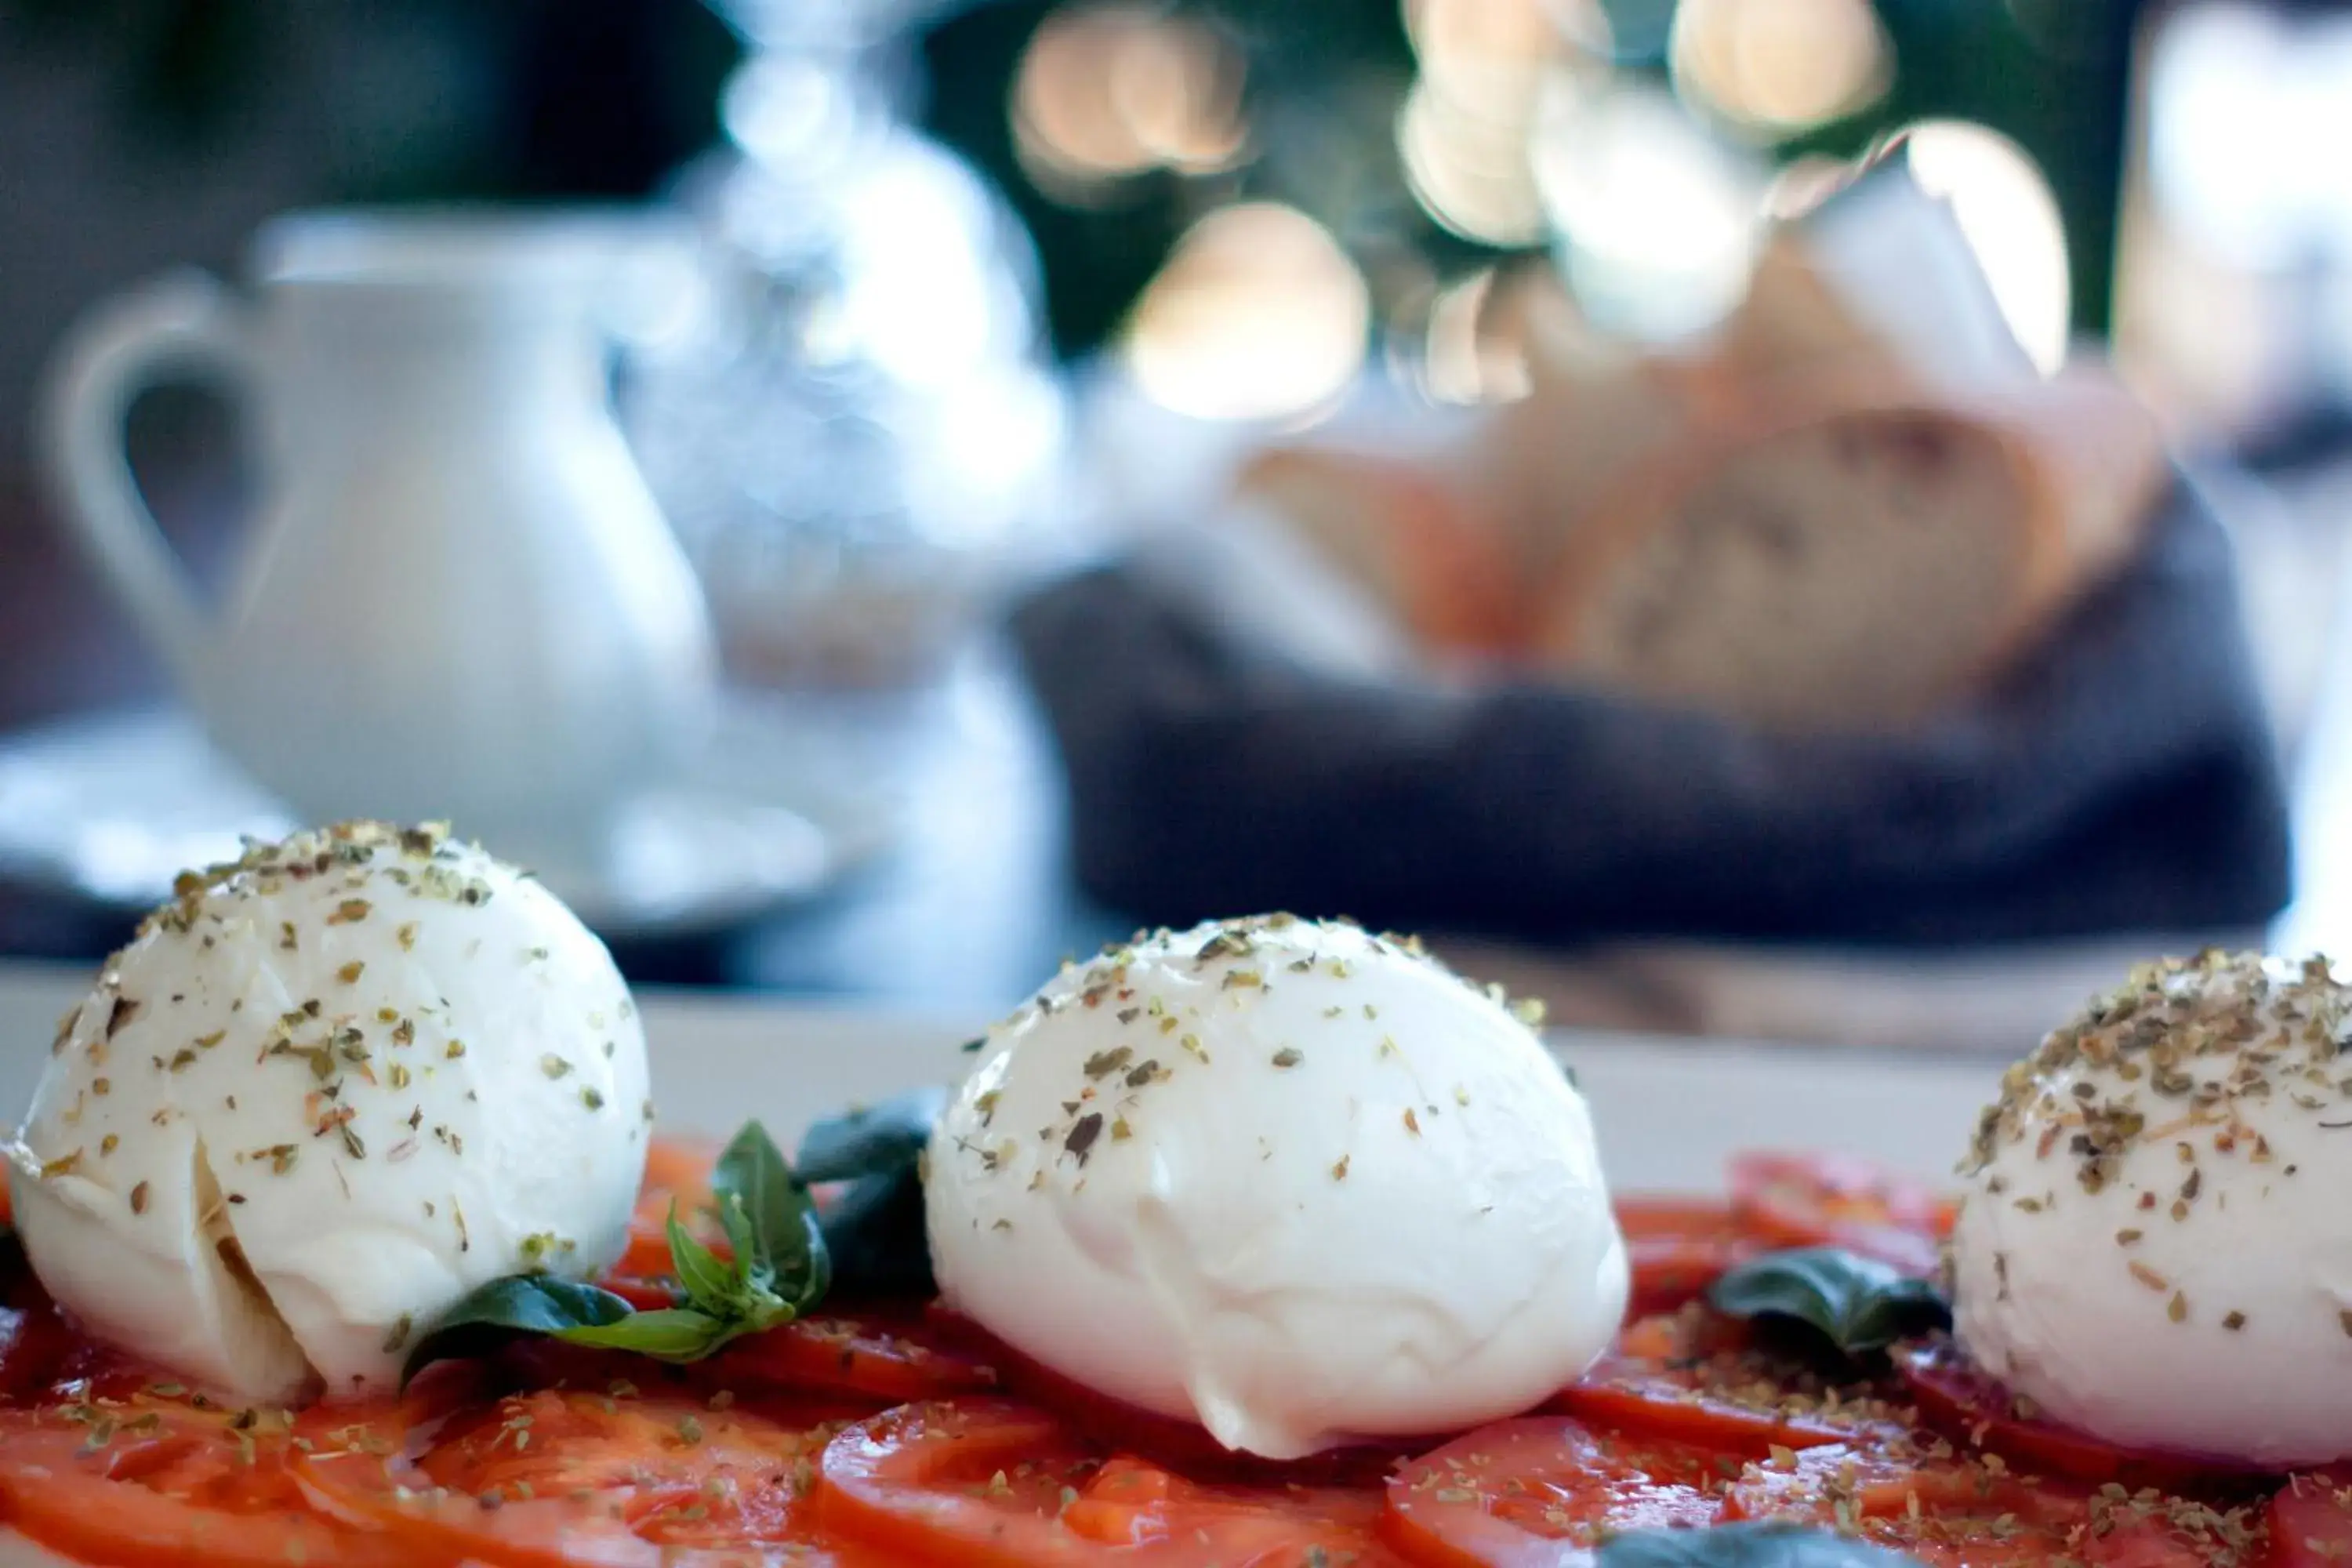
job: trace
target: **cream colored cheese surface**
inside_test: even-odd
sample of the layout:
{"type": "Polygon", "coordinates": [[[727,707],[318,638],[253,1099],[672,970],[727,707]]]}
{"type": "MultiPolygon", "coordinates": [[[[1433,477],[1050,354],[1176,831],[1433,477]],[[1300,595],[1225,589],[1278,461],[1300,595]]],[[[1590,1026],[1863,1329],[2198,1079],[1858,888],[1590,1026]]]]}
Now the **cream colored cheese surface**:
{"type": "Polygon", "coordinates": [[[303,835],[184,884],[63,1020],[23,1127],[6,1151],[17,1228],[49,1293],[98,1334],[239,1402],[289,1403],[321,1386],[330,1397],[389,1388],[411,1335],[476,1284],[533,1268],[584,1277],[618,1257],[651,1130],[644,1037],[627,991],[602,943],[536,881],[441,834],[363,826],[303,835]]]}
{"type": "Polygon", "coordinates": [[[2011,1073],[1979,1133],[1954,1243],[1957,1332],[1976,1362],[2050,1415],[2112,1441],[2286,1467],[2352,1457],[2352,993],[2320,963],[2296,967],[2248,955],[2153,966],[2058,1033],[2011,1073]]]}
{"type": "Polygon", "coordinates": [[[1529,1028],[1502,1005],[1402,944],[1347,925],[1272,918],[1160,934],[1065,973],[991,1036],[929,1147],[926,1194],[933,1258],[945,1296],[1028,1355],[1118,1399],[1202,1423],[1226,1447],[1286,1459],[1354,1438],[1457,1429],[1524,1410],[1580,1374],[1614,1336],[1627,1296],[1627,1267],[1582,1096],[1529,1028]]]}

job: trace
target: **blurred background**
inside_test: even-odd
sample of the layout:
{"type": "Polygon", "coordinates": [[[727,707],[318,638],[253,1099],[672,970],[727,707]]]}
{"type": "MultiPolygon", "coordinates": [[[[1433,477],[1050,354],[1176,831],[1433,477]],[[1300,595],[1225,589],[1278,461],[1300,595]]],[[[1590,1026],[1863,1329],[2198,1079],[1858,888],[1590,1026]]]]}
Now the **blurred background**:
{"type": "MultiPolygon", "coordinates": [[[[411,479],[453,448],[381,408],[412,345],[308,331],[321,275],[437,293],[481,376],[505,376],[503,317],[420,263],[255,240],[277,214],[322,208],[596,211],[660,265],[576,322],[632,462],[690,568],[720,677],[709,724],[613,800],[550,876],[612,939],[634,979],[990,1010],[1113,935],[1262,900],[1433,928],[1473,962],[1592,1022],[1962,1047],[2000,1044],[2149,948],[2219,939],[2309,948],[2352,934],[2342,606],[2352,500],[2352,9],[2248,0],[0,0],[0,953],[79,962],[106,952],[180,864],[369,793],[250,740],[275,700],[292,751],[359,756],[388,689],[320,617],[269,620],[289,594],[377,595],[379,580],[289,541],[374,531],[427,575],[499,555],[496,512],[436,530],[430,488],[320,500],[322,435],[277,407],[332,402],[411,479]],[[226,280],[252,341],[97,396],[219,647],[177,654],[89,511],[128,516],[61,425],[75,323],[160,272],[194,266],[226,280]],[[1952,610],[1953,678],[1920,701],[1808,711],[1594,639],[1627,594],[1675,597],[1696,626],[1750,626],[1712,658],[1756,669],[1856,600],[1956,605],[1972,562],[1993,560],[1981,626],[1952,610]],[[1727,510],[1770,510],[1805,541],[1675,579],[1663,563],[1727,510]],[[1482,525],[1523,544],[1540,518],[1542,569],[1496,563],[1485,619],[1446,595],[1482,525]],[[1945,549],[1840,542],[1859,512],[1918,508],[1945,549]],[[1892,148],[1912,196],[1870,208],[1833,195],[1892,148]],[[2041,401],[2063,365],[2096,384],[2098,419],[2041,401]],[[1808,458],[1778,426],[1814,405],[1835,440],[1808,458]],[[1910,467],[1831,473],[1864,433],[1910,467]],[[1786,345],[1827,334],[1844,381],[1786,345]],[[1972,321],[2003,347],[1982,364],[1953,335],[1972,321]],[[1630,435],[1609,421],[1648,397],[1656,417],[1630,435]],[[334,700],[284,698],[289,668],[334,700]]],[[[572,461],[531,423],[492,464],[572,461]]],[[[1777,689],[1843,689],[1792,654],[1777,689]]],[[[1851,637],[1821,656],[1866,667],[1902,659],[1851,637]]],[[[492,400],[522,421],[540,395],[525,374],[492,400]]]]}

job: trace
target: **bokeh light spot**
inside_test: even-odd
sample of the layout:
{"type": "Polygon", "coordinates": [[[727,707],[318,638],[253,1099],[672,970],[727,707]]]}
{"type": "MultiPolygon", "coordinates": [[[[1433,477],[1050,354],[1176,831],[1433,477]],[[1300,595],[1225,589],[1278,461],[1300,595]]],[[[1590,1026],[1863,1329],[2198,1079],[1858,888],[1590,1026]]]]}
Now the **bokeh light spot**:
{"type": "Polygon", "coordinates": [[[1012,123],[1016,156],[1038,188],[1070,205],[1099,205],[1117,196],[1118,183],[1158,168],[1199,174],[1233,166],[1246,152],[1248,138],[1241,107],[1244,61],[1231,42],[1205,24],[1135,5],[1115,4],[1063,8],[1040,26],[1024,53],[1013,89],[1012,123]]]}
{"type": "Polygon", "coordinates": [[[1147,397],[1176,412],[1208,420],[1298,417],[1333,400],[1351,384],[1366,356],[1370,317],[1370,291],[1360,270],[1324,226],[1293,206],[1254,202],[1218,209],[1190,229],[1140,299],[1129,325],[1122,351],[1129,374],[1147,397]]]}
{"type": "Polygon", "coordinates": [[[1738,128],[1771,136],[1790,135],[1856,112],[1882,98],[1893,84],[1893,47],[1869,0],[1681,0],[1670,38],[1669,56],[1675,88],[1688,103],[1738,128]]]}

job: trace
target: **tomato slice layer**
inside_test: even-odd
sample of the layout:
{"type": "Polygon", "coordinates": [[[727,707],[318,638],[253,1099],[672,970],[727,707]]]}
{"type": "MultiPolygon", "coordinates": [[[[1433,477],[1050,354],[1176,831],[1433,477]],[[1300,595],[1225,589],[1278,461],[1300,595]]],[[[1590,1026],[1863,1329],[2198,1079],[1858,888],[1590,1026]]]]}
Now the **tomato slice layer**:
{"type": "Polygon", "coordinates": [[[1247,1565],[1251,1568],[1374,1568],[1401,1561],[1378,1541],[1382,1502],[1380,1493],[1361,1487],[1241,1486],[1195,1482],[1133,1457],[1115,1456],[1103,1464],[1062,1510],[1062,1521],[1072,1532],[1109,1546],[1156,1548],[1181,1563],[1247,1565]]]}
{"type": "Polygon", "coordinates": [[[999,1340],[949,1309],[935,1305],[926,1316],[933,1340],[987,1365],[1010,1397],[1043,1409],[1110,1449],[1135,1454],[1175,1470],[1204,1479],[1278,1486],[1352,1484],[1376,1488],[1401,1462],[1443,1440],[1442,1435],[1422,1439],[1399,1439],[1332,1449],[1295,1461],[1274,1461],[1225,1449],[1197,1423],[1139,1409],[1067,1377],[999,1340]]]}
{"type": "Polygon", "coordinates": [[[69,1559],[141,1568],[149,1565],[202,1563],[207,1568],[284,1568],[290,1563],[352,1564],[362,1568],[454,1562],[453,1558],[412,1552],[381,1531],[338,1523],[310,1510],[291,1469],[290,1431],[278,1416],[201,1409],[177,1400],[143,1398],[0,1412],[0,1498],[9,1523],[37,1542],[69,1559]]]}
{"type": "Polygon", "coordinates": [[[1731,1376],[1706,1369],[1613,1356],[1602,1359],[1583,1379],[1548,1400],[1543,1408],[1602,1426],[1639,1432],[1654,1436],[1712,1446],[1727,1452],[1761,1454],[1772,1444],[1797,1449],[1853,1440],[1865,1419],[1858,1414],[1823,1413],[1818,1403],[1792,1394],[1778,1384],[1742,1384],[1731,1376]]]}
{"type": "MultiPolygon", "coordinates": [[[[1225,1453],[1197,1427],[1107,1401],[928,1304],[832,1300],[823,1315],[739,1341],[684,1367],[532,1338],[480,1363],[436,1366],[403,1402],[283,1414],[222,1411],[81,1335],[48,1301],[14,1248],[0,1251],[0,1519],[68,1559],[132,1568],[274,1568],[302,1562],[368,1568],[880,1568],[886,1563],[1023,1568],[1131,1563],[1193,1568],[1571,1568],[1618,1532],[1776,1520],[1856,1534],[1935,1568],[2308,1568],[2352,1563],[2352,1474],[2307,1476],[2236,1509],[2266,1478],[2220,1463],[2115,1447],[2024,1411],[1944,1338],[1896,1347],[1895,1378],[1829,1384],[1695,1300],[1723,1269],[1775,1246],[1842,1245],[1914,1270],[1930,1268],[1950,1210],[1934,1191],[1856,1161],[1758,1153],[1738,1160],[1728,1203],[1626,1197],[1617,1209],[1634,1262],[1636,1308],[1612,1354],[1539,1412],[1445,1439],[1348,1450],[1286,1466],[1225,1453]]],[[[655,1144],[617,1288],[643,1308],[669,1305],[668,1214],[724,1247],[710,1207],[711,1147],[667,1139],[655,1144]]]]}
{"type": "Polygon", "coordinates": [[[1691,1303],[1678,1311],[1645,1318],[1627,1326],[1615,1347],[1574,1384],[1550,1397],[1542,1409],[1577,1416],[1595,1426],[1715,1446],[1742,1455],[1762,1456],[1774,1447],[1794,1448],[1864,1440],[1875,1434],[1900,1434],[1908,1413],[1887,1403],[1883,1382],[1832,1382],[1811,1368],[1754,1343],[1748,1326],[1691,1303]]]}
{"type": "Polygon", "coordinates": [[[992,1390],[998,1376],[988,1362],[951,1346],[919,1321],[869,1314],[844,1315],[822,1314],[736,1341],[696,1370],[702,1379],[736,1389],[768,1388],[863,1395],[891,1403],[941,1398],[992,1390]]]}
{"type": "Polygon", "coordinates": [[[2352,1475],[2322,1473],[2293,1475],[2271,1500],[2267,1510],[2267,1555],[2261,1560],[2269,1568],[2339,1568],[2352,1561],[2352,1475]]]}
{"type": "Polygon", "coordinates": [[[1944,1444],[1923,1447],[1900,1440],[1861,1448],[1818,1447],[1749,1465],[1725,1496],[1727,1520],[1780,1520],[1832,1529],[1906,1552],[1931,1568],[2050,1568],[2058,1563],[2079,1563],[2087,1568],[2251,1568],[2247,1552],[2260,1534],[2250,1509],[2230,1512],[2128,1493],[2119,1487],[2104,1491],[2017,1475],[1996,1457],[1976,1459],[1951,1456],[1944,1444]]]}
{"type": "Polygon", "coordinates": [[[1891,1353],[1923,1420],[1960,1446],[1984,1449],[2026,1469],[2094,1484],[2118,1483],[2133,1491],[2147,1486],[2207,1498],[2264,1485],[2274,1474],[2224,1460],[2122,1447],[2032,1413],[1971,1363],[1955,1341],[1940,1338],[1896,1346],[1891,1353]]]}
{"type": "Polygon", "coordinates": [[[1746,1228],[1729,1203],[1629,1194],[1614,1200],[1615,1213],[1626,1247],[1632,1273],[1627,1311],[1629,1321],[1673,1310],[1701,1295],[1723,1272],[1767,1249],[1768,1243],[1746,1228]]]}
{"type": "Polygon", "coordinates": [[[1388,1486],[1383,1534],[1414,1561],[1439,1568],[1534,1568],[1574,1560],[1563,1555],[1626,1531],[1703,1528],[1721,1512],[1717,1490],[1739,1472],[1738,1461],[1705,1444],[1609,1432],[1567,1417],[1522,1417],[1483,1427],[1405,1467],[1388,1486]]]}
{"type": "Polygon", "coordinates": [[[819,1516],[828,1528],[909,1561],[979,1568],[1113,1563],[1146,1551],[1153,1563],[1235,1568],[1298,1568],[1346,1563],[1363,1568],[1391,1568],[1402,1561],[1378,1541],[1380,1494],[1366,1489],[1227,1486],[1188,1479],[1147,1460],[1107,1454],[1046,1412],[1004,1400],[981,1398],[902,1406],[843,1431],[824,1451],[819,1487],[819,1516]]]}
{"type": "Polygon", "coordinates": [[[765,1563],[784,1552],[814,1568],[881,1561],[823,1535],[809,1500],[818,1454],[835,1429],[833,1424],[679,1396],[543,1388],[471,1406],[446,1420],[401,1429],[398,1422],[334,1424],[332,1412],[316,1412],[312,1448],[299,1457],[299,1470],[316,1506],[432,1556],[541,1568],[574,1564],[654,1568],[680,1563],[765,1563]]]}
{"type": "Polygon", "coordinates": [[[1924,1184],[1859,1158],[1827,1154],[1753,1152],[1735,1156],[1729,1167],[1733,1208],[1744,1228],[1777,1248],[1834,1245],[1924,1278],[1934,1275],[1940,1267],[1939,1239],[1949,1232],[1954,1211],[1948,1197],[1924,1184]]]}

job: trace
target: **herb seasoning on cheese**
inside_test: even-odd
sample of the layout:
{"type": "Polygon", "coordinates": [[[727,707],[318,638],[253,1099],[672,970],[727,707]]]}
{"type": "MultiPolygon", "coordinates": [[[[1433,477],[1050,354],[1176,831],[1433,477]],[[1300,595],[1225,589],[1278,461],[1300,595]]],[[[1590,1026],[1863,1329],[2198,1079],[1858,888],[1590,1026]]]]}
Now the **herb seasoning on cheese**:
{"type": "Polygon", "coordinates": [[[440,829],[355,823],[300,834],[178,880],[174,895],[104,967],[89,997],[60,1021],[43,1080],[7,1154],[16,1225],[43,1284],[91,1330],[235,1400],[284,1402],[316,1389],[334,1397],[390,1388],[399,1373],[399,1325],[429,1321],[476,1284],[528,1268],[584,1277],[618,1256],[644,1163],[643,1122],[582,1112],[646,1099],[645,1047],[620,976],[600,942],[539,883],[440,829]]]}

